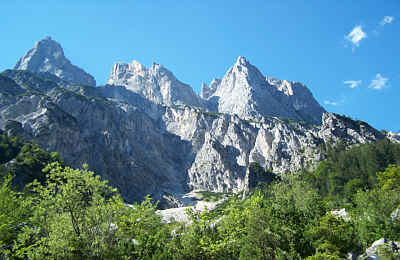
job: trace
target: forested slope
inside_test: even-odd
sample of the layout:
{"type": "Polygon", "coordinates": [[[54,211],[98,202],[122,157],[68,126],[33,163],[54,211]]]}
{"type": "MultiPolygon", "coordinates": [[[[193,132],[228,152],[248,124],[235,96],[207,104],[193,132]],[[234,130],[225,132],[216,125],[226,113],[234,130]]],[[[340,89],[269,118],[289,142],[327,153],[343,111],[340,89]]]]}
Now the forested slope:
{"type": "MultiPolygon", "coordinates": [[[[2,254],[13,259],[229,259],[345,259],[348,253],[360,254],[377,239],[384,238],[388,241],[400,241],[400,220],[398,210],[400,203],[400,145],[384,140],[376,143],[362,145],[346,149],[339,147],[326,149],[328,156],[315,170],[279,177],[255,164],[251,166],[257,175],[266,173],[265,184],[259,183],[246,198],[234,195],[214,211],[204,212],[189,212],[191,224],[173,222],[166,225],[156,213],[156,206],[148,199],[139,204],[126,206],[117,191],[85,168],[76,171],[57,162],[50,163],[45,169],[46,178],[28,185],[23,193],[16,191],[10,183],[10,178],[3,175],[0,190],[0,246],[2,254]],[[341,216],[331,211],[345,206],[347,214],[341,216]]],[[[3,152],[2,163],[23,155],[24,146],[19,139],[9,139],[3,135],[1,148],[3,152]]],[[[391,251],[391,244],[379,248],[378,253],[386,259],[398,259],[398,254],[391,251]]],[[[37,151],[32,153],[34,158],[38,158],[37,151]]],[[[52,160],[51,156],[42,161],[52,160]]]]}

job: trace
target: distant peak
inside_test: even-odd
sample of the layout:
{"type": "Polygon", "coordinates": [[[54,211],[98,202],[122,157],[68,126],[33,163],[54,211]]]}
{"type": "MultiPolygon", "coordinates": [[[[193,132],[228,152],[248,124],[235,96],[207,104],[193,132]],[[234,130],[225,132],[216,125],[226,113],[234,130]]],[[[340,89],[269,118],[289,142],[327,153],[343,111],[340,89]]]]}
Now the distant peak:
{"type": "Polygon", "coordinates": [[[131,64],[136,70],[141,71],[142,71],[146,69],[145,66],[140,63],[136,60],[133,60],[131,64]]]}
{"type": "Polygon", "coordinates": [[[152,67],[152,69],[157,71],[159,70],[168,71],[164,66],[155,62],[153,62],[152,65],[151,69],[152,67]]]}
{"type": "Polygon", "coordinates": [[[133,60],[131,63],[132,64],[137,65],[141,65],[137,60],[133,60]]]}
{"type": "Polygon", "coordinates": [[[217,78],[213,78],[210,85],[215,84],[219,84],[221,81],[221,79],[217,78]]]}
{"type": "Polygon", "coordinates": [[[248,60],[243,56],[240,56],[237,58],[236,65],[243,65],[241,66],[249,64],[248,60]]]}
{"type": "Polygon", "coordinates": [[[37,52],[41,54],[39,55],[45,56],[64,57],[64,52],[62,47],[59,43],[54,40],[49,36],[48,36],[43,39],[39,41],[36,42],[32,50],[37,52]]]}
{"type": "Polygon", "coordinates": [[[63,47],[49,36],[48,36],[43,39],[35,43],[34,47],[24,54],[18,61],[14,67],[17,70],[27,70],[36,73],[47,72],[56,76],[66,81],[85,85],[96,86],[96,80],[82,69],[72,64],[64,55],[63,47]]]}
{"type": "Polygon", "coordinates": [[[50,36],[46,36],[45,38],[41,40],[36,42],[35,46],[40,46],[45,44],[46,45],[55,45],[60,47],[61,49],[61,46],[57,41],[53,40],[50,36]]]}

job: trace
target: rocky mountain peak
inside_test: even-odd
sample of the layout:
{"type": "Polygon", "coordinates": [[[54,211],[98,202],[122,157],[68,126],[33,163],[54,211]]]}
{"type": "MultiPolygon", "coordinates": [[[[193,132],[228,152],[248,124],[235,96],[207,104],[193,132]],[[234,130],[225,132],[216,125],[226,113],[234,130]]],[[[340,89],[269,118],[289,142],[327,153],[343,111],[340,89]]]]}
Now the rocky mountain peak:
{"type": "Polygon", "coordinates": [[[25,55],[21,57],[14,67],[17,70],[27,70],[36,73],[47,72],[57,76],[62,79],[69,82],[86,85],[95,86],[96,82],[93,77],[82,69],[72,64],[64,55],[64,51],[60,44],[48,36],[42,40],[36,42],[33,48],[28,51],[25,55]]]}
{"type": "Polygon", "coordinates": [[[151,68],[151,69],[155,71],[165,69],[166,70],[163,66],[155,62],[153,62],[151,68]]]}
{"type": "MultiPolygon", "coordinates": [[[[235,77],[238,77],[243,79],[250,83],[250,80],[251,82],[258,81],[265,81],[265,78],[261,72],[244,57],[240,55],[237,59],[236,63],[230,68],[225,76],[227,76],[227,74],[235,74],[235,77]]],[[[255,84],[249,84],[252,86],[250,87],[255,87],[255,84]]]]}
{"type": "Polygon", "coordinates": [[[130,64],[134,70],[138,72],[142,72],[146,70],[145,66],[141,64],[136,60],[133,60],[131,64],[130,64]]]}
{"type": "Polygon", "coordinates": [[[213,78],[213,79],[208,87],[207,85],[208,84],[202,83],[201,94],[200,93],[201,98],[206,99],[207,99],[214,94],[218,87],[221,83],[221,79],[213,78]]]}
{"type": "Polygon", "coordinates": [[[239,56],[237,59],[236,64],[235,62],[235,66],[240,66],[238,65],[242,66],[245,66],[249,64],[250,64],[244,56],[239,56]]]}
{"type": "MultiPolygon", "coordinates": [[[[285,80],[276,79],[276,78],[267,77],[266,80],[267,81],[269,85],[274,86],[277,90],[282,92],[283,93],[288,96],[290,96],[294,95],[293,87],[295,84],[299,84],[301,83],[292,82],[285,80]]],[[[301,84],[304,88],[305,86],[301,84]]]]}
{"type": "Polygon", "coordinates": [[[209,87],[212,89],[217,89],[218,85],[221,83],[221,79],[217,78],[213,78],[213,80],[211,82],[209,87]]]}
{"type": "Polygon", "coordinates": [[[208,99],[216,100],[218,109],[218,112],[236,114],[242,118],[267,115],[272,116],[288,118],[295,120],[300,120],[320,124],[324,110],[313,97],[311,93],[303,84],[266,77],[243,56],[239,56],[236,62],[227,72],[218,87],[208,99]]]}
{"type": "MultiPolygon", "coordinates": [[[[109,85],[96,88],[71,84],[67,80],[75,82],[84,72],[70,64],[65,57],[61,46],[50,37],[38,42],[16,65],[20,70],[8,70],[0,74],[0,129],[34,142],[44,149],[58,152],[69,166],[78,167],[85,163],[119,189],[127,201],[141,200],[147,194],[153,194],[156,199],[165,193],[179,194],[192,189],[199,190],[239,192],[254,182],[246,170],[248,165],[253,162],[276,173],[295,172],[322,159],[324,155],[319,148],[321,144],[333,144],[342,140],[347,144],[369,143],[385,137],[382,133],[363,122],[335,114],[324,113],[324,109],[319,105],[305,85],[295,82],[266,77],[244,57],[239,57],[222,79],[213,79],[211,83],[202,85],[202,99],[195,94],[191,87],[181,82],[164,66],[154,63],[149,68],[136,61],[129,63],[118,62],[114,65],[108,80],[109,85]],[[182,103],[186,106],[174,106],[182,103]],[[307,124],[299,120],[316,124],[307,124]]],[[[400,142],[400,134],[388,133],[390,140],[400,142]]]]}
{"type": "Polygon", "coordinates": [[[133,62],[128,64],[119,62],[114,65],[106,84],[118,86],[123,86],[132,91],[141,95],[147,99],[158,104],[172,105],[173,104],[184,104],[194,106],[200,106],[200,97],[195,94],[191,87],[181,82],[167,69],[161,65],[154,62],[151,67],[147,68],[135,60],[133,62]]]}
{"type": "Polygon", "coordinates": [[[209,92],[209,89],[206,83],[203,82],[201,88],[201,92],[200,94],[201,98],[206,99],[207,99],[209,95],[208,90],[209,92]]]}
{"type": "Polygon", "coordinates": [[[35,43],[34,48],[35,49],[42,52],[47,54],[49,56],[54,56],[55,58],[64,57],[64,53],[62,48],[60,44],[52,39],[49,35],[42,40],[35,43]]]}

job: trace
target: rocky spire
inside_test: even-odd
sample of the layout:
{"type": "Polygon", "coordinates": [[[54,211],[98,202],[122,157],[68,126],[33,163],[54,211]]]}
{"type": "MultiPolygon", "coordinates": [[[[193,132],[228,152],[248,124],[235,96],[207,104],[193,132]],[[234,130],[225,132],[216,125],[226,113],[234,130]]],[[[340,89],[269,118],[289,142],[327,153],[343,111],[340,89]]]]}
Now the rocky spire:
{"type": "Polygon", "coordinates": [[[147,68],[135,60],[131,63],[116,63],[113,67],[107,82],[108,85],[124,86],[128,89],[135,92],[156,103],[169,105],[176,104],[183,104],[193,106],[201,106],[201,101],[198,95],[196,95],[191,87],[179,81],[171,72],[161,65],[153,63],[151,67],[147,68]]]}
{"type": "Polygon", "coordinates": [[[49,37],[47,37],[42,40],[35,43],[34,47],[27,52],[24,56],[19,59],[14,68],[17,70],[27,70],[33,72],[33,73],[46,72],[53,74],[66,81],[85,85],[96,86],[96,80],[82,69],[74,65],[64,56],[64,52],[60,44],[49,37]]]}
{"type": "Polygon", "coordinates": [[[201,92],[200,96],[204,99],[207,99],[214,94],[221,82],[221,79],[215,78],[214,77],[209,86],[206,85],[208,84],[203,83],[202,85],[201,92]]]}
{"type": "Polygon", "coordinates": [[[313,97],[310,91],[302,84],[285,80],[281,81],[276,79],[267,78],[243,56],[239,56],[236,62],[227,72],[215,91],[208,99],[212,99],[212,97],[217,97],[213,100],[218,100],[218,112],[236,114],[240,117],[259,116],[267,115],[294,119],[295,120],[301,120],[313,123],[320,123],[324,110],[313,97]]]}

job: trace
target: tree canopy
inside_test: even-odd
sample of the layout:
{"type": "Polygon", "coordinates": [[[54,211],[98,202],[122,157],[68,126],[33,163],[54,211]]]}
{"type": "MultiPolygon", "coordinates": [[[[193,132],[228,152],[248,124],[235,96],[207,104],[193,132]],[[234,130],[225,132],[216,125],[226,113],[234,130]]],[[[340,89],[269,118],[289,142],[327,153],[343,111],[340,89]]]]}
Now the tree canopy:
{"type": "MultiPolygon", "coordinates": [[[[141,202],[130,205],[125,204],[118,192],[84,165],[81,169],[73,169],[58,161],[57,157],[45,152],[33,144],[26,144],[18,139],[3,138],[2,145],[6,152],[2,160],[4,166],[14,160],[23,166],[14,168],[4,167],[0,189],[0,254],[11,259],[304,259],[312,260],[323,259],[346,259],[348,252],[361,253],[376,240],[383,237],[393,241],[400,241],[400,177],[399,165],[400,151],[399,146],[385,141],[344,149],[328,150],[328,158],[314,170],[301,173],[278,176],[256,164],[249,165],[256,181],[254,187],[244,200],[240,194],[233,194],[215,210],[200,212],[188,209],[191,223],[164,223],[156,210],[156,205],[149,196],[141,202]],[[21,191],[12,182],[17,175],[26,174],[34,179],[21,191]],[[348,215],[344,217],[337,215],[331,210],[344,206],[348,215]],[[258,185],[259,179],[265,179],[264,185],[258,185]]],[[[396,259],[396,253],[383,246],[378,253],[388,259],[396,259]]]]}

